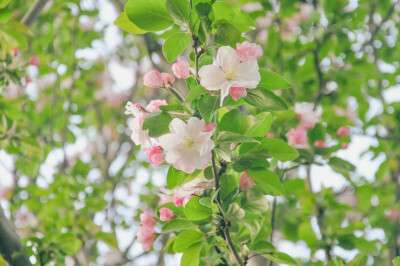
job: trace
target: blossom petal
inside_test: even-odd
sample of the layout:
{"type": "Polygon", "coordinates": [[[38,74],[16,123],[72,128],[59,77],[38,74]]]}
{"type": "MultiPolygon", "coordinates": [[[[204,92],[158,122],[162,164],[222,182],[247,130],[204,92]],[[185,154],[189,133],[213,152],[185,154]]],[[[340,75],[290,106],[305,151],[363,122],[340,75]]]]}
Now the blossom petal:
{"type": "Polygon", "coordinates": [[[224,72],[218,67],[214,65],[207,65],[202,67],[199,71],[199,76],[201,80],[200,82],[202,86],[209,90],[213,91],[218,90],[221,88],[221,84],[223,84],[226,80],[226,76],[224,72]]]}
{"type": "Polygon", "coordinates": [[[243,87],[253,89],[251,88],[256,88],[261,79],[261,77],[259,71],[259,67],[257,61],[253,59],[240,63],[240,64],[238,68],[238,74],[235,78],[235,87],[243,87]],[[240,86],[236,85],[238,84],[242,84],[240,86]]]}
{"type": "Polygon", "coordinates": [[[180,136],[185,136],[187,133],[186,126],[185,122],[180,119],[176,118],[174,118],[171,122],[169,126],[170,132],[174,134],[176,134],[180,136]]]}
{"type": "Polygon", "coordinates": [[[195,137],[199,135],[203,130],[204,126],[203,122],[199,119],[195,117],[191,117],[188,121],[187,128],[188,134],[195,137]]]}
{"type": "Polygon", "coordinates": [[[217,56],[217,61],[220,66],[225,73],[230,73],[235,71],[239,65],[240,64],[240,60],[236,53],[236,52],[232,47],[228,46],[224,46],[219,48],[217,56]]]}

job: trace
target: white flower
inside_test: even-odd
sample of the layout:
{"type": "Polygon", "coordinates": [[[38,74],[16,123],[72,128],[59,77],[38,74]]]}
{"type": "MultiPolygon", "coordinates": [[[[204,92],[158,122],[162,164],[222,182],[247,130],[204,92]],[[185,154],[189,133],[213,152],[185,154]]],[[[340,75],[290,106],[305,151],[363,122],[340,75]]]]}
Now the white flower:
{"type": "Polygon", "coordinates": [[[221,90],[221,105],[222,107],[223,100],[229,93],[230,87],[243,87],[248,89],[252,89],[256,88],[261,79],[259,72],[259,67],[257,61],[253,59],[241,62],[235,50],[228,46],[224,46],[218,49],[217,61],[220,66],[212,65],[207,65],[202,67],[199,72],[201,85],[205,87],[207,90],[214,91],[221,90]]]}
{"type": "Polygon", "coordinates": [[[213,133],[204,131],[204,125],[203,121],[195,117],[191,117],[186,125],[184,121],[177,118],[173,119],[169,126],[170,134],[163,135],[159,139],[160,144],[166,153],[166,161],[172,164],[176,169],[185,171],[187,173],[193,173],[197,169],[204,169],[211,160],[211,152],[215,145],[211,137],[213,133]]]}
{"type": "Polygon", "coordinates": [[[151,142],[150,138],[148,134],[148,130],[144,130],[142,129],[145,117],[147,116],[143,107],[138,103],[133,104],[132,102],[128,102],[126,106],[126,109],[125,114],[132,114],[135,118],[130,122],[129,127],[132,132],[131,138],[136,145],[140,145],[143,147],[147,147],[151,146],[151,142]]]}
{"type": "Polygon", "coordinates": [[[302,102],[304,103],[295,103],[295,107],[294,108],[295,112],[298,116],[298,118],[301,122],[301,126],[302,125],[307,128],[312,128],[316,125],[315,124],[319,122],[322,111],[321,107],[316,108],[316,110],[314,110],[314,104],[312,103],[302,102]]]}

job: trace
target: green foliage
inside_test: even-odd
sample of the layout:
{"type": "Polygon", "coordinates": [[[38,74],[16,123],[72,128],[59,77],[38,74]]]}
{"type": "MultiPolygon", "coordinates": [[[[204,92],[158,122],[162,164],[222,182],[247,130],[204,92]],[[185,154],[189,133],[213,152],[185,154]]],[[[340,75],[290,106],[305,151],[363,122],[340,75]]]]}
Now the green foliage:
{"type": "Polygon", "coordinates": [[[151,113],[148,117],[147,116],[143,124],[143,130],[149,130],[149,136],[152,137],[158,137],[168,132],[169,130],[169,125],[172,120],[172,118],[168,113],[161,111],[151,113]]]}
{"type": "Polygon", "coordinates": [[[188,34],[182,33],[178,33],[171,35],[165,42],[162,49],[164,55],[168,62],[172,62],[187,48],[190,43],[190,37],[188,34]]]}

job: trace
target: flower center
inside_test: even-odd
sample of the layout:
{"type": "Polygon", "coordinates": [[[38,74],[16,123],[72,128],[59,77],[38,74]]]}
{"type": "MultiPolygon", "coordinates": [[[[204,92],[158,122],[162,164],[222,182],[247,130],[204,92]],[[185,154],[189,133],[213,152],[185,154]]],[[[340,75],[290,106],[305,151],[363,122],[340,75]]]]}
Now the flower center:
{"type": "Polygon", "coordinates": [[[235,68],[232,68],[232,70],[230,72],[226,73],[226,76],[228,80],[233,80],[237,75],[238,74],[235,68]]]}
{"type": "Polygon", "coordinates": [[[184,135],[183,140],[180,144],[181,146],[181,150],[186,150],[190,149],[194,147],[194,141],[192,136],[191,135],[189,136],[185,136],[184,135]]]}

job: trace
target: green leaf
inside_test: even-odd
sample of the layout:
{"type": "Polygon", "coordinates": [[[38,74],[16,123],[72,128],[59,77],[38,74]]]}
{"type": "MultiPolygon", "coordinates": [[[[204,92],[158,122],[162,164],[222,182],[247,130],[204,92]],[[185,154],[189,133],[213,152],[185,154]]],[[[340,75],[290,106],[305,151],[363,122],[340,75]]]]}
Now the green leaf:
{"type": "Polygon", "coordinates": [[[217,29],[214,37],[214,41],[220,44],[225,45],[234,45],[239,42],[240,42],[241,37],[241,33],[239,29],[237,27],[230,23],[224,20],[219,20],[213,23],[213,27],[217,29]]]}
{"type": "Polygon", "coordinates": [[[128,32],[134,34],[143,34],[147,32],[148,31],[144,30],[141,29],[137,26],[130,20],[129,20],[127,15],[126,12],[124,12],[120,14],[114,22],[114,26],[115,25],[128,32]]]}
{"type": "Polygon", "coordinates": [[[165,111],[163,112],[172,111],[183,111],[184,109],[182,105],[180,104],[173,104],[171,105],[165,105],[159,106],[160,110],[165,111]]]}
{"type": "Polygon", "coordinates": [[[209,93],[210,92],[203,87],[204,86],[198,85],[191,89],[185,100],[185,103],[189,103],[193,101],[194,100],[199,98],[199,96],[209,93]]]}
{"type": "Polygon", "coordinates": [[[178,185],[178,181],[179,179],[183,179],[186,175],[187,177],[187,173],[184,172],[176,169],[171,165],[168,171],[167,176],[167,188],[169,189],[173,189],[178,185]]]}
{"type": "Polygon", "coordinates": [[[281,252],[276,252],[272,254],[264,254],[263,256],[270,260],[275,262],[287,264],[292,265],[297,265],[297,263],[293,258],[286,254],[281,252]]]}
{"type": "Polygon", "coordinates": [[[253,137],[265,137],[269,130],[272,122],[272,114],[270,113],[262,113],[258,115],[257,116],[257,120],[256,120],[254,125],[250,128],[246,134],[246,136],[253,137]]]}
{"type": "Polygon", "coordinates": [[[200,242],[193,245],[187,249],[185,251],[181,259],[181,266],[198,266],[199,264],[200,258],[200,254],[203,244],[204,243],[200,242]]]}
{"type": "Polygon", "coordinates": [[[57,240],[59,243],[61,249],[65,254],[70,255],[74,255],[80,248],[82,244],[81,240],[76,237],[73,233],[64,233],[59,236],[57,240]]]}
{"type": "Polygon", "coordinates": [[[11,10],[2,9],[2,11],[0,8],[0,24],[3,24],[9,21],[13,16],[14,12],[11,10]]]}
{"type": "Polygon", "coordinates": [[[182,231],[177,237],[175,240],[173,248],[174,252],[183,252],[191,246],[199,242],[202,242],[204,234],[202,232],[194,230],[185,230],[187,231],[182,231]]]}
{"type": "Polygon", "coordinates": [[[267,168],[271,165],[270,164],[265,158],[256,154],[245,154],[241,156],[240,156],[238,160],[234,162],[233,166],[232,164],[233,169],[237,172],[241,172],[246,171],[252,168],[267,168]]]}
{"type": "Polygon", "coordinates": [[[314,144],[315,141],[320,140],[325,141],[326,132],[325,128],[321,123],[317,123],[314,127],[315,128],[309,129],[307,134],[309,139],[309,143],[314,144]]]}
{"type": "Polygon", "coordinates": [[[305,221],[301,223],[297,229],[298,237],[303,240],[307,243],[307,245],[311,247],[316,245],[318,242],[318,240],[315,233],[312,228],[310,221],[311,220],[305,220],[305,221]]]}
{"type": "Polygon", "coordinates": [[[258,143],[260,142],[255,139],[236,133],[227,131],[221,131],[218,135],[216,142],[221,143],[227,142],[230,143],[258,143]]]}
{"type": "Polygon", "coordinates": [[[267,169],[258,168],[254,168],[246,171],[247,174],[252,177],[254,181],[264,189],[267,191],[272,191],[275,195],[280,196],[286,196],[286,194],[283,186],[278,176],[273,172],[267,169]]]}
{"type": "Polygon", "coordinates": [[[340,158],[336,157],[331,157],[328,163],[334,171],[339,172],[337,173],[347,174],[348,172],[352,172],[356,169],[354,165],[340,158]]]}
{"type": "Polygon", "coordinates": [[[107,244],[111,247],[118,249],[118,245],[117,240],[115,234],[111,233],[101,232],[99,232],[95,234],[95,236],[97,239],[102,241],[107,244]]]}
{"type": "Polygon", "coordinates": [[[396,258],[392,260],[393,266],[400,266],[400,257],[396,257],[396,258]]]}
{"type": "Polygon", "coordinates": [[[169,221],[162,226],[162,231],[165,232],[173,232],[182,230],[193,229],[197,228],[197,225],[193,224],[190,220],[182,219],[178,219],[176,218],[169,221]]]}
{"type": "Polygon", "coordinates": [[[255,29],[256,25],[252,18],[245,12],[238,7],[234,7],[223,2],[215,2],[212,7],[214,12],[215,18],[215,20],[221,19],[225,19],[231,23],[233,23],[240,31],[241,32],[245,32],[251,29],[255,29]]]}
{"type": "Polygon", "coordinates": [[[262,255],[262,254],[274,252],[275,248],[270,242],[264,241],[259,241],[261,242],[256,242],[253,246],[252,250],[257,252],[257,253],[262,255]]]}
{"type": "Polygon", "coordinates": [[[172,62],[187,48],[190,43],[190,37],[188,34],[184,33],[176,33],[172,35],[165,41],[165,42],[162,48],[163,53],[168,62],[172,62]]]}
{"type": "Polygon", "coordinates": [[[173,24],[173,19],[169,14],[166,7],[166,0],[129,0],[125,6],[125,11],[129,19],[136,25],[141,29],[149,31],[160,31],[166,29],[173,24]]]}
{"type": "Polygon", "coordinates": [[[0,9],[4,8],[8,5],[11,0],[0,0],[0,9]]]}
{"type": "Polygon", "coordinates": [[[290,146],[285,142],[281,140],[273,138],[266,138],[262,140],[262,142],[261,147],[269,150],[270,154],[270,155],[283,162],[290,161],[296,159],[299,155],[298,151],[297,150],[290,146]]]}
{"type": "Polygon", "coordinates": [[[189,2],[186,0],[167,0],[166,3],[166,7],[169,12],[170,15],[176,20],[180,22],[185,22],[189,20],[190,16],[191,8],[189,2]]]}
{"type": "Polygon", "coordinates": [[[223,201],[229,196],[233,194],[236,194],[236,192],[238,188],[238,183],[236,179],[233,175],[223,174],[220,179],[221,183],[220,188],[220,196],[223,201]]]}
{"type": "Polygon", "coordinates": [[[209,208],[201,204],[200,203],[200,197],[192,197],[189,201],[185,206],[185,214],[187,218],[194,221],[199,220],[203,220],[209,218],[212,212],[211,208],[209,208]]]}
{"type": "Polygon", "coordinates": [[[199,99],[198,104],[198,109],[204,120],[206,124],[210,124],[216,111],[219,109],[220,105],[220,96],[214,97],[216,96],[207,95],[205,95],[199,99]]]}
{"type": "Polygon", "coordinates": [[[286,102],[281,99],[281,98],[277,96],[272,92],[268,90],[264,89],[252,89],[254,90],[249,90],[247,91],[247,95],[244,99],[247,103],[263,110],[269,111],[273,111],[286,110],[288,109],[286,102]]]}
{"type": "Polygon", "coordinates": [[[250,188],[246,190],[245,190],[243,194],[241,206],[244,209],[246,213],[248,212],[252,213],[259,214],[263,213],[269,209],[269,204],[268,200],[264,195],[264,194],[257,189],[255,188],[250,188]]]}
{"type": "Polygon", "coordinates": [[[0,31],[0,35],[6,39],[13,47],[17,47],[21,49],[21,50],[25,50],[28,48],[28,44],[25,36],[21,33],[14,30],[8,29],[1,29],[0,31]],[[4,33],[2,34],[1,35],[1,30],[4,33]]]}
{"type": "MultiPolygon", "coordinates": [[[[240,129],[244,119],[244,117],[240,110],[236,109],[231,110],[225,114],[223,116],[221,120],[218,125],[218,129],[221,131],[228,131],[238,133],[242,133],[240,129]]],[[[250,136],[248,137],[252,137],[254,136],[250,136]]]]}
{"type": "Polygon", "coordinates": [[[264,69],[260,68],[259,72],[261,76],[261,79],[258,85],[259,87],[271,90],[276,90],[290,88],[291,84],[285,78],[274,72],[264,69]]]}
{"type": "Polygon", "coordinates": [[[167,113],[162,111],[158,111],[152,113],[148,115],[144,121],[143,126],[143,130],[149,130],[149,136],[152,137],[158,137],[168,132],[169,130],[169,125],[172,120],[172,117],[167,113]]]}

